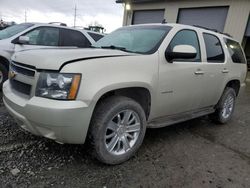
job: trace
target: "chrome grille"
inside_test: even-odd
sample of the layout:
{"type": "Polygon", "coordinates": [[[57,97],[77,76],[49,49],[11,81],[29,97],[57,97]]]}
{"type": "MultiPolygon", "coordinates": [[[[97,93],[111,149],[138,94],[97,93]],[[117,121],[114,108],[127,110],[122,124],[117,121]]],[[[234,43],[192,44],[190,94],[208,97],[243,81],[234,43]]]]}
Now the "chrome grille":
{"type": "Polygon", "coordinates": [[[16,62],[11,62],[10,67],[10,75],[13,74],[15,75],[13,77],[8,80],[10,80],[10,84],[13,90],[14,90],[23,94],[30,96],[32,92],[32,87],[35,80],[35,76],[36,72],[35,67],[28,65],[23,64],[16,62]]]}
{"type": "Polygon", "coordinates": [[[17,62],[16,65],[12,63],[11,62],[10,68],[11,70],[17,73],[18,73],[28,76],[34,77],[35,73],[35,71],[29,69],[23,68],[19,65],[20,66],[16,66],[19,64],[17,62]]]}

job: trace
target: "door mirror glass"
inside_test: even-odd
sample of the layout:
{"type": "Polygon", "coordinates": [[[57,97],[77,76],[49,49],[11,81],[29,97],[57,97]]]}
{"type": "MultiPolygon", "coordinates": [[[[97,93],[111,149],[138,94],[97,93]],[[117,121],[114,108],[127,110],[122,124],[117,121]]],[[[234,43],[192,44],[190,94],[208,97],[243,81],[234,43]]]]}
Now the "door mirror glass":
{"type": "Polygon", "coordinates": [[[30,41],[29,37],[25,36],[20,36],[18,40],[18,44],[29,44],[29,39],[30,41]]]}
{"type": "Polygon", "coordinates": [[[194,59],[197,55],[197,51],[193,46],[189,45],[178,45],[174,47],[173,50],[169,50],[167,49],[165,53],[166,60],[171,63],[172,63],[174,59],[175,60],[181,59],[179,60],[186,59],[194,59]]]}

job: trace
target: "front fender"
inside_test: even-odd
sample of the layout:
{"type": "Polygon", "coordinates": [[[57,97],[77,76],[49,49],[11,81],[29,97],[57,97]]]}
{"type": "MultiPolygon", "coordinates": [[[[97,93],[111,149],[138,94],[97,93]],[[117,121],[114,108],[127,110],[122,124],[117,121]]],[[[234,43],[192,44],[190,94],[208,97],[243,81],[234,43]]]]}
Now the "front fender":
{"type": "Polygon", "coordinates": [[[124,83],[120,83],[109,85],[101,89],[95,94],[93,98],[93,102],[96,104],[101,97],[107,93],[113,91],[120,89],[131,88],[142,88],[147,89],[150,93],[151,94],[152,94],[152,90],[153,91],[151,87],[148,83],[140,82],[122,82],[124,83]]]}

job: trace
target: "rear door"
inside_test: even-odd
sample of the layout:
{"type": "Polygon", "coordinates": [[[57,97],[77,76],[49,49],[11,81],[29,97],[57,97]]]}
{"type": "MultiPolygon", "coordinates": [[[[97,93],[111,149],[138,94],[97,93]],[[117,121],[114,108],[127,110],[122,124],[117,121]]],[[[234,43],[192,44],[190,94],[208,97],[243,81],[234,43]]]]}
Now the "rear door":
{"type": "Polygon", "coordinates": [[[221,96],[223,89],[224,91],[225,84],[229,71],[228,67],[228,63],[226,63],[226,59],[224,51],[222,44],[224,44],[217,36],[211,33],[202,33],[204,45],[203,45],[205,56],[205,57],[204,61],[202,65],[202,68],[204,72],[204,76],[202,81],[203,83],[203,91],[202,95],[203,95],[202,99],[200,102],[201,107],[206,107],[216,105],[221,96]]]}

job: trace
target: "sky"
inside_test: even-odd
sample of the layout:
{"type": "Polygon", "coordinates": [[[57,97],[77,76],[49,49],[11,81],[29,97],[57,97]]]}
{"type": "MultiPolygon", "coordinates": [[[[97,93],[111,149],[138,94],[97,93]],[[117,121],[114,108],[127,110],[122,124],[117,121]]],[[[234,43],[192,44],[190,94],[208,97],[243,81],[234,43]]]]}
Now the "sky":
{"type": "Polygon", "coordinates": [[[69,26],[74,26],[74,12],[75,4],[77,8],[76,26],[81,26],[85,27],[92,24],[96,22],[100,24],[105,28],[108,33],[122,26],[123,10],[123,5],[115,3],[115,0],[0,0],[0,20],[1,18],[5,21],[14,21],[17,23],[21,23],[25,22],[25,10],[27,15],[27,22],[40,22],[44,23],[55,22],[61,22],[65,23],[69,26]]]}

